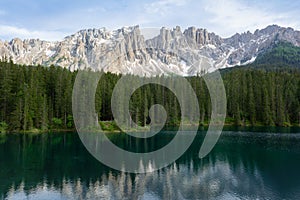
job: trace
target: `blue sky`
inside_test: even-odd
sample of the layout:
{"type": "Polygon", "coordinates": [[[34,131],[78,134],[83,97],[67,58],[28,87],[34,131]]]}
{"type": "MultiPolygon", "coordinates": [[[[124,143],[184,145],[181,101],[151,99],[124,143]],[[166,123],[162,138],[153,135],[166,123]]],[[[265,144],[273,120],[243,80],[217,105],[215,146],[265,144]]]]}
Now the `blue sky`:
{"type": "Polygon", "coordinates": [[[25,38],[38,38],[48,40],[61,40],[63,37],[82,29],[107,27],[109,29],[115,29],[125,26],[130,26],[139,24],[142,27],[174,27],[178,24],[182,29],[193,26],[205,28],[224,37],[230,36],[237,32],[254,31],[258,28],[263,28],[271,24],[277,24],[283,26],[289,26],[300,30],[300,1],[288,0],[272,0],[266,1],[252,0],[174,0],[95,0],[0,0],[0,40],[9,40],[14,37],[25,38]]]}

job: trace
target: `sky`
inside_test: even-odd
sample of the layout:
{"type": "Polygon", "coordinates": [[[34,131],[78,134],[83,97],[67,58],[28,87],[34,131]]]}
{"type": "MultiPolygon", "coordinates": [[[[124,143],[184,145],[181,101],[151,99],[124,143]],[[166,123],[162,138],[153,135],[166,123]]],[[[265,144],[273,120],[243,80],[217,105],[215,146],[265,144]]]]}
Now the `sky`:
{"type": "Polygon", "coordinates": [[[295,29],[300,29],[300,1],[290,0],[201,0],[99,0],[0,0],[0,40],[9,40],[16,37],[23,39],[36,38],[53,41],[61,40],[66,36],[74,33],[82,29],[107,27],[105,28],[112,30],[127,26],[140,25],[141,28],[150,28],[163,27],[172,28],[178,25],[183,29],[192,26],[200,28],[204,28],[223,37],[229,37],[234,34],[249,31],[253,32],[257,29],[261,29],[269,25],[275,24],[286,27],[291,27],[295,29]]]}

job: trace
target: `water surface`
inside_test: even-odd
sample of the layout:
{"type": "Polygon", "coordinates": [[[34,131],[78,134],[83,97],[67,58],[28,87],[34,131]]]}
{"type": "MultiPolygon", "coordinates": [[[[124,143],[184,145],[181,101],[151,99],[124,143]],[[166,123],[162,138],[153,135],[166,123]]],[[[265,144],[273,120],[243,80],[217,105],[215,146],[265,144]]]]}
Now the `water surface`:
{"type": "MultiPolygon", "coordinates": [[[[156,172],[144,174],[134,174],[119,172],[101,164],[87,152],[76,133],[55,133],[35,135],[8,135],[0,137],[0,199],[145,199],[300,199],[300,134],[300,130],[295,129],[291,130],[287,129],[276,130],[271,133],[264,133],[259,130],[242,130],[236,129],[232,131],[225,130],[213,151],[206,158],[199,160],[198,154],[205,132],[200,130],[193,144],[185,154],[173,164],[156,172]]],[[[141,139],[137,140],[118,134],[110,135],[113,142],[126,149],[138,152],[151,151],[161,147],[169,142],[174,137],[175,131],[165,131],[149,140],[141,139]]]]}

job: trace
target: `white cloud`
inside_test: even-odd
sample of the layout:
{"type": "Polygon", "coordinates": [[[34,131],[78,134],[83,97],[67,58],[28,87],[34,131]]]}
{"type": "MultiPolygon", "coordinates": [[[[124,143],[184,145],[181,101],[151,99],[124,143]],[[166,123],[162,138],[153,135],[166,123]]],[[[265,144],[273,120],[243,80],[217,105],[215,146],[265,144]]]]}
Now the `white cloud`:
{"type": "Polygon", "coordinates": [[[63,39],[65,35],[66,34],[61,32],[55,31],[39,31],[33,30],[33,31],[23,28],[12,26],[4,25],[0,25],[0,37],[5,39],[9,40],[16,37],[23,39],[38,38],[42,40],[54,41],[63,39]]]}
{"type": "Polygon", "coordinates": [[[223,37],[229,37],[238,32],[253,31],[264,28],[269,25],[276,24],[286,27],[288,26],[296,29],[300,28],[300,23],[298,15],[299,6],[296,4],[292,6],[288,4],[289,6],[282,2],[281,3],[269,1],[257,1],[231,0],[191,0],[187,1],[181,0],[161,0],[149,4],[145,4],[144,9],[144,13],[141,14],[147,23],[144,25],[154,26],[158,25],[161,26],[174,27],[177,25],[188,27],[189,26],[194,26],[207,29],[216,33],[223,37]]]}
{"type": "Polygon", "coordinates": [[[248,30],[252,31],[263,28],[271,24],[276,24],[284,26],[297,26],[296,18],[294,20],[290,13],[283,12],[277,13],[271,11],[253,4],[242,3],[241,1],[233,0],[216,0],[212,1],[204,1],[205,9],[204,7],[205,12],[211,14],[211,18],[208,19],[208,23],[219,33],[223,34],[225,36],[231,36],[235,32],[243,32],[248,30]]]}
{"type": "Polygon", "coordinates": [[[64,37],[81,29],[105,27],[109,29],[116,29],[125,26],[130,26],[138,24],[142,27],[159,27],[163,26],[171,28],[180,25],[183,29],[190,26],[195,26],[201,28],[205,28],[223,37],[228,37],[238,32],[253,31],[258,28],[260,29],[272,24],[277,24],[281,26],[290,26],[296,29],[300,28],[300,18],[298,14],[300,8],[300,3],[295,3],[290,5],[290,2],[269,1],[223,0],[158,0],[150,1],[143,0],[139,1],[125,1],[123,6],[118,4],[114,5],[113,3],[80,6],[75,9],[66,8],[61,13],[53,13],[49,16],[30,16],[26,18],[26,13],[23,21],[21,17],[10,18],[5,11],[0,10],[0,15],[6,15],[0,18],[0,39],[10,39],[14,37],[27,38],[38,38],[50,40],[60,40],[64,37]]]}
{"type": "Polygon", "coordinates": [[[173,10],[171,9],[174,9],[174,6],[184,6],[187,2],[189,0],[157,0],[159,1],[155,1],[149,4],[146,4],[145,7],[147,13],[152,14],[159,14],[164,15],[169,12],[173,10]]]}

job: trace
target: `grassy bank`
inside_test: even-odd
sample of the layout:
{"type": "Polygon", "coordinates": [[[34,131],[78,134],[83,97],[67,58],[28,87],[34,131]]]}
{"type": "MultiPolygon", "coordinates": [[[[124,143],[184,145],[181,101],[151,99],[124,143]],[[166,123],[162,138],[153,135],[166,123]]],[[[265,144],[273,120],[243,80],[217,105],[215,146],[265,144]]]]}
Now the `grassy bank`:
{"type": "MultiPolygon", "coordinates": [[[[267,126],[266,124],[259,122],[253,123],[255,124],[248,122],[250,121],[241,121],[238,125],[233,119],[227,118],[226,119],[224,125],[224,129],[229,128],[235,127],[235,129],[252,128],[258,128],[262,129],[263,127],[274,128],[296,128],[300,127],[299,124],[294,124],[286,123],[285,122],[283,126],[267,126]]],[[[123,129],[121,130],[114,121],[100,121],[99,124],[102,130],[103,131],[109,133],[135,132],[141,132],[150,131],[151,126],[139,127],[133,127],[129,129],[123,129]]],[[[58,128],[40,129],[36,129],[36,128],[24,131],[25,130],[17,130],[9,131],[9,127],[6,125],[2,124],[2,128],[0,130],[0,134],[11,133],[37,134],[56,132],[76,132],[76,128],[58,128]]],[[[209,125],[209,121],[205,121],[198,124],[200,129],[204,129],[208,127],[209,125]]],[[[164,128],[169,127],[176,130],[180,125],[181,124],[176,122],[176,123],[169,124],[164,128]]],[[[184,122],[183,125],[186,128],[198,126],[197,123],[190,123],[184,122]]],[[[93,127],[88,130],[91,131],[97,131],[100,130],[96,127],[93,128],[93,127]]]]}

